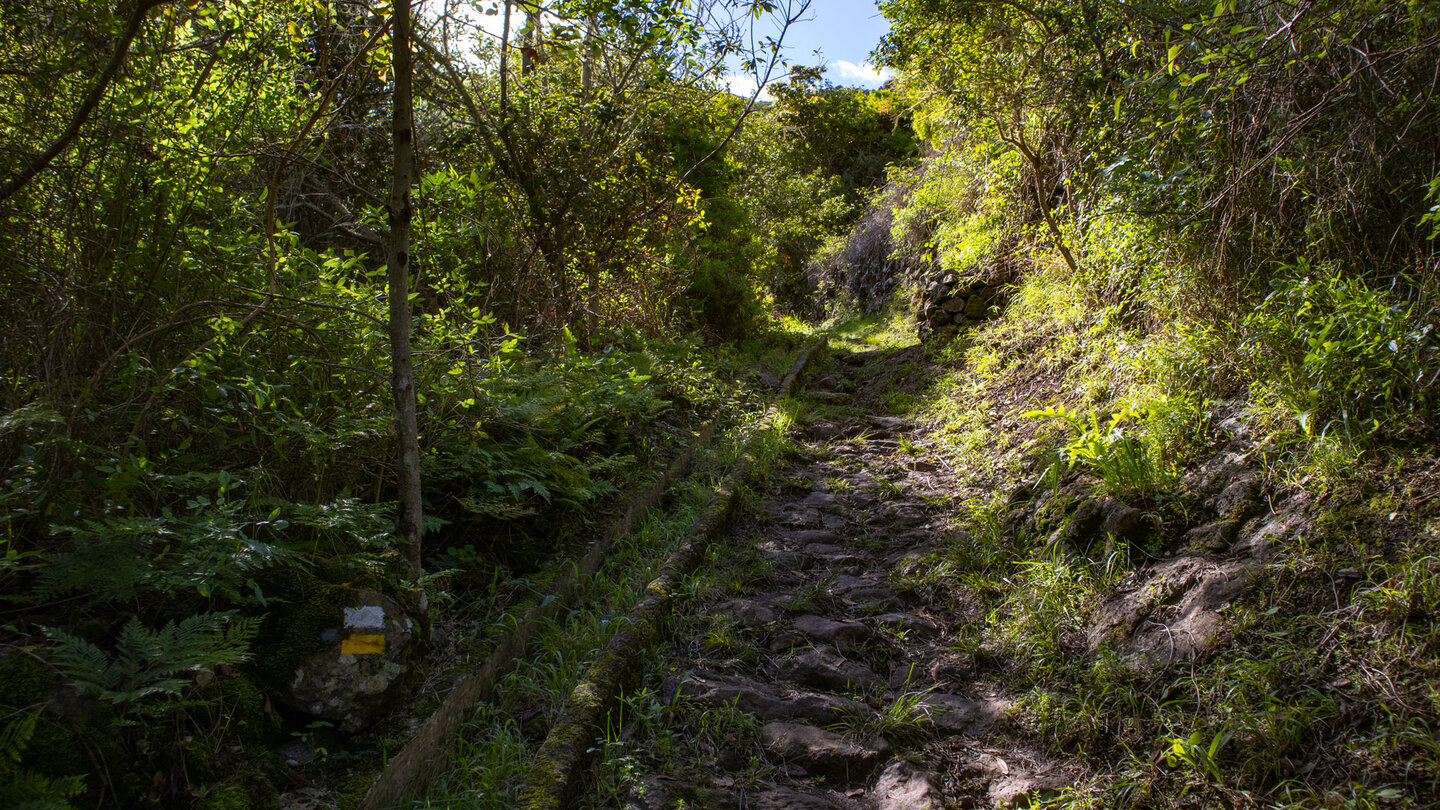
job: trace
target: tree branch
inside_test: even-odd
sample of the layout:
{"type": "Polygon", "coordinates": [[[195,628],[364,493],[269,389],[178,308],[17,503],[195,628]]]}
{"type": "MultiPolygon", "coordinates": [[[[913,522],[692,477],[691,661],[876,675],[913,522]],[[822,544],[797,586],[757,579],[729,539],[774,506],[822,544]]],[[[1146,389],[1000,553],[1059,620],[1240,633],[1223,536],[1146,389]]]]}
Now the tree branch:
{"type": "Polygon", "coordinates": [[[144,23],[150,11],[174,0],[140,0],[127,20],[121,37],[108,63],[62,133],[51,144],[48,148],[33,160],[13,178],[0,187],[0,202],[9,199],[62,154],[95,110],[119,71],[129,51],[131,45],[144,23]]]}

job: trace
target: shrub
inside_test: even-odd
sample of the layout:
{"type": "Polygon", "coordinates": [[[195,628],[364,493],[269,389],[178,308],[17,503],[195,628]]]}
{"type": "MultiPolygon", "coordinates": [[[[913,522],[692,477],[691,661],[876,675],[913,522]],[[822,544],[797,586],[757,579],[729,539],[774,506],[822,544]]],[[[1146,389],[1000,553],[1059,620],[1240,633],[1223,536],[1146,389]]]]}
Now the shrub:
{"type": "Polygon", "coordinates": [[[1282,269],[1266,299],[1243,320],[1244,343],[1242,347],[1260,387],[1269,387],[1289,406],[1305,434],[1322,436],[1339,427],[1351,442],[1373,434],[1397,436],[1418,429],[1433,407],[1435,382],[1440,376],[1435,328],[1415,304],[1402,298],[1391,289],[1377,288],[1361,278],[1345,275],[1333,267],[1315,267],[1303,260],[1282,269]]]}

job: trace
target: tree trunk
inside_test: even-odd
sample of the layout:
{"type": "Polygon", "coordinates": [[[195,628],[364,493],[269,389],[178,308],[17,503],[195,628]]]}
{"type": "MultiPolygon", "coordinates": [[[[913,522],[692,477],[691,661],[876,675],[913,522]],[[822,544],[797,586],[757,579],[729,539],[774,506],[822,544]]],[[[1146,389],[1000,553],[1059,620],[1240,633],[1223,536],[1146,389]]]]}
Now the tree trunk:
{"type": "Polygon", "coordinates": [[[526,6],[526,38],[521,50],[522,56],[522,76],[529,76],[541,60],[541,42],[542,38],[540,5],[536,2],[533,6],[526,6]]]}
{"type": "Polygon", "coordinates": [[[1053,187],[1047,189],[1042,180],[1047,168],[1042,157],[1030,147],[1021,132],[1017,132],[1013,138],[1006,137],[1001,129],[1001,138],[1016,146],[1031,166],[1039,208],[1056,247],[1072,274],[1078,272],[1078,263],[1054,216],[1051,200],[1053,187]]]}
{"type": "Polygon", "coordinates": [[[413,180],[414,157],[411,50],[410,46],[411,12],[409,0],[396,0],[392,23],[393,110],[392,115],[393,176],[388,203],[389,232],[386,247],[389,306],[389,331],[392,359],[392,387],[395,403],[399,477],[398,485],[399,505],[397,531],[406,545],[406,558],[413,576],[418,579],[422,569],[421,533],[423,522],[417,406],[411,344],[411,317],[409,301],[409,247],[412,212],[410,191],[413,180]]]}
{"type": "Polygon", "coordinates": [[[598,17],[592,13],[586,17],[585,39],[583,44],[582,75],[582,89],[583,99],[588,102],[592,99],[593,93],[596,58],[595,49],[599,47],[598,17]]]}

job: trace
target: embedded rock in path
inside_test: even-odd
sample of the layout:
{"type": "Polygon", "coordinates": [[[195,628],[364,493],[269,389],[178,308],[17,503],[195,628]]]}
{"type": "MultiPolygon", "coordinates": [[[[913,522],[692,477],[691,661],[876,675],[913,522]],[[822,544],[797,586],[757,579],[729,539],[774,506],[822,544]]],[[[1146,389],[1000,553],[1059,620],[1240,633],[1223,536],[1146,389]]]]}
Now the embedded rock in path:
{"type": "Polygon", "coordinates": [[[773,787],[760,793],[753,804],[754,810],[844,810],[845,806],[831,792],[817,789],[803,790],[787,787],[773,787]]]}
{"type": "Polygon", "coordinates": [[[727,615],[731,617],[739,624],[749,627],[761,627],[779,620],[783,614],[777,607],[766,602],[754,599],[739,599],[718,605],[715,610],[717,615],[727,615]]]}
{"type": "Polygon", "coordinates": [[[839,542],[841,538],[836,531],[828,529],[802,529],[791,533],[790,536],[798,543],[802,545],[823,544],[834,544],[839,542]]]}
{"type": "Polygon", "coordinates": [[[833,510],[837,505],[836,497],[832,493],[817,491],[812,491],[798,504],[803,507],[825,510],[833,510]]]}
{"type": "Polygon", "coordinates": [[[923,616],[917,614],[896,612],[883,614],[875,617],[873,621],[879,626],[890,630],[914,635],[918,638],[932,637],[940,633],[940,626],[935,622],[923,616]]]}
{"type": "Polygon", "coordinates": [[[1224,451],[1200,465],[1188,471],[1182,476],[1180,484],[1183,490],[1204,493],[1217,493],[1231,482],[1245,474],[1247,470],[1247,456],[1237,452],[1224,451]]]}
{"type": "Polygon", "coordinates": [[[876,810],[944,810],[944,797],[936,775],[904,760],[894,762],[886,768],[877,782],[874,791],[876,810]]]}
{"type": "Polygon", "coordinates": [[[896,595],[889,585],[874,579],[844,574],[833,577],[830,585],[832,592],[857,601],[871,601],[875,602],[896,601],[896,595]]]}
{"type": "Polygon", "coordinates": [[[1103,507],[1104,517],[1101,529],[1102,537],[1112,538],[1116,541],[1134,545],[1143,542],[1149,532],[1151,525],[1140,510],[1119,502],[1107,499],[1103,507]]]}
{"type": "Polygon", "coordinates": [[[1063,764],[1046,760],[1032,752],[1016,751],[997,756],[998,752],[977,754],[959,768],[960,775],[977,778],[987,785],[989,804],[1010,807],[1029,806],[1033,795],[1051,793],[1072,785],[1078,776],[1073,769],[1063,764]]]}
{"type": "Polygon", "coordinates": [[[1270,556],[1277,541],[1298,535],[1307,529],[1310,523],[1305,513],[1310,502],[1308,495],[1300,494],[1291,497],[1275,508],[1273,512],[1253,519],[1244,524],[1231,551],[1236,554],[1250,556],[1260,561],[1270,556]]]}
{"type": "Polygon", "coordinates": [[[1092,500],[1083,500],[1071,515],[1069,521],[1053,532],[1046,543],[1047,547],[1061,544],[1077,551],[1083,551],[1094,547],[1097,542],[1103,543],[1104,539],[1102,531],[1106,516],[1104,506],[1099,502],[1092,500]]]}
{"type": "Polygon", "coordinates": [[[920,525],[927,520],[927,516],[922,507],[917,504],[902,503],[893,506],[888,513],[875,513],[866,522],[875,525],[884,524],[909,528],[920,525]]]}
{"type": "Polygon", "coordinates": [[[1043,795],[1056,792],[1072,784],[1075,778],[1070,772],[1058,767],[1052,767],[1048,770],[1033,772],[1017,770],[1006,776],[991,783],[988,793],[991,801],[1006,807],[1030,806],[1030,797],[1035,794],[1043,795]]]}
{"type": "Polygon", "coordinates": [[[1010,705],[1009,701],[996,697],[976,699],[941,693],[931,693],[923,698],[920,704],[928,714],[931,722],[935,727],[945,732],[978,736],[987,733],[1004,714],[1010,705]]]}
{"type": "Polygon", "coordinates": [[[910,427],[911,423],[906,418],[875,415],[871,415],[866,417],[869,422],[883,429],[892,430],[903,430],[910,427]]]}
{"type": "Polygon", "coordinates": [[[1175,661],[1186,661],[1206,651],[1225,626],[1222,613],[1232,602],[1250,591],[1255,585],[1258,564],[1235,561],[1219,565],[1207,566],[1193,581],[1180,598],[1156,613],[1135,633],[1126,647],[1128,652],[1153,665],[1164,667],[1175,661]]]}
{"type": "Polygon", "coordinates": [[[823,544],[815,544],[803,548],[805,554],[825,564],[825,568],[831,571],[837,571],[848,567],[857,566],[864,562],[865,558],[843,547],[823,544]]]}
{"type": "Polygon", "coordinates": [[[863,778],[876,768],[889,755],[890,745],[882,738],[861,742],[852,741],[842,734],[808,725],[783,722],[771,722],[762,727],[760,735],[762,743],[770,754],[785,763],[798,764],[811,773],[848,780],[863,778]]]}
{"type": "Polygon", "coordinates": [[[857,352],[840,356],[840,360],[847,365],[861,365],[873,359],[877,359],[885,355],[886,350],[880,349],[875,349],[862,352],[857,352]]]}
{"type": "Polygon", "coordinates": [[[640,780],[632,787],[623,807],[627,810],[662,810],[672,804],[672,796],[675,780],[664,776],[649,776],[640,780]]]}
{"type": "Polygon", "coordinates": [[[814,526],[821,523],[821,514],[817,510],[806,507],[796,503],[787,503],[780,505],[772,505],[766,508],[767,514],[774,522],[784,526],[799,528],[803,527],[814,526]]]}
{"type": "Polygon", "coordinates": [[[814,615],[806,615],[795,618],[792,624],[797,631],[815,641],[832,644],[838,647],[843,648],[864,642],[872,637],[872,631],[860,622],[851,620],[838,621],[814,615]]]}
{"type": "Polygon", "coordinates": [[[863,704],[841,697],[791,688],[777,684],[768,684],[740,676],[706,676],[691,674],[671,684],[666,690],[667,695],[678,695],[698,703],[718,708],[733,707],[767,721],[802,720],[824,724],[833,723],[848,716],[873,717],[876,712],[863,704]]]}
{"type": "Polygon", "coordinates": [[[1225,520],[1210,523],[1190,529],[1186,532],[1184,538],[1188,548],[1201,549],[1214,552],[1226,551],[1233,543],[1239,529],[1239,522],[1232,520],[1225,520]]]}
{"type": "Polygon", "coordinates": [[[867,509],[876,503],[878,499],[873,495],[866,492],[861,492],[857,491],[849,494],[848,501],[851,507],[858,510],[862,510],[867,509]]]}
{"type": "Polygon", "coordinates": [[[1252,473],[1241,476],[1229,484],[1210,501],[1221,520],[1244,520],[1259,510],[1261,505],[1261,485],[1257,475],[1252,473]]]}
{"type": "Polygon", "coordinates": [[[789,572],[798,571],[806,567],[806,560],[804,556],[796,552],[763,546],[757,546],[757,549],[769,563],[772,569],[789,572]]]}
{"type": "Polygon", "coordinates": [[[1112,641],[1138,665],[1166,667],[1177,661],[1188,660],[1207,650],[1224,626],[1223,610],[1253,588],[1260,565],[1257,561],[1231,559],[1218,562],[1200,555],[1184,555],[1154,563],[1137,571],[1125,589],[1111,596],[1101,606],[1089,635],[1091,650],[1112,641]]]}
{"type": "Polygon", "coordinates": [[[300,612],[282,632],[284,650],[304,651],[278,696],[281,702],[298,711],[333,722],[346,732],[356,732],[388,713],[400,697],[401,685],[410,670],[413,657],[414,623],[396,601],[376,592],[350,588],[332,588],[327,594],[327,604],[300,612]]]}
{"type": "Polygon", "coordinates": [[[880,677],[864,664],[846,659],[836,651],[826,648],[813,648],[798,652],[780,666],[779,674],[782,678],[806,686],[835,691],[857,691],[883,688],[884,682],[880,677]]]}

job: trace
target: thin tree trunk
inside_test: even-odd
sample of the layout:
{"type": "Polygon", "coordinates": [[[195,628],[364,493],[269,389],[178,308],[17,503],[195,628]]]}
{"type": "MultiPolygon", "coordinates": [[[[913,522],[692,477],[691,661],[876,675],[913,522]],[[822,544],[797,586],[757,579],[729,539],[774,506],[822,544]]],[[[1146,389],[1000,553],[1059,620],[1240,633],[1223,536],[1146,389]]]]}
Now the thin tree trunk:
{"type": "Polygon", "coordinates": [[[396,0],[392,21],[392,63],[394,82],[392,120],[393,176],[388,203],[389,232],[386,247],[389,306],[389,333],[392,357],[392,386],[395,402],[397,443],[399,466],[399,509],[397,532],[406,544],[406,558],[412,573],[417,579],[422,571],[421,533],[423,522],[417,406],[411,343],[411,317],[409,301],[410,235],[412,214],[411,195],[414,161],[410,0],[396,0]]]}
{"type": "Polygon", "coordinates": [[[14,177],[0,186],[0,202],[8,199],[27,184],[65,150],[97,107],[120,69],[149,12],[172,0],[140,0],[128,18],[120,38],[107,64],[63,131],[48,148],[28,164],[14,177]]]}
{"type": "Polygon", "coordinates": [[[1045,172],[1046,167],[1041,157],[1029,145],[1022,134],[1017,132],[1013,139],[1006,138],[1002,132],[1002,139],[1007,140],[1016,146],[1031,165],[1039,208],[1056,247],[1071,272],[1078,272],[1078,263],[1061,230],[1054,216],[1050,199],[1053,193],[1053,188],[1047,189],[1042,182],[1042,176],[1045,172]]]}
{"type": "Polygon", "coordinates": [[[591,100],[593,92],[595,65],[596,61],[595,50],[598,46],[598,16],[592,13],[586,17],[585,37],[583,46],[584,52],[582,63],[582,87],[583,99],[587,102],[591,100]]]}
{"type": "Polygon", "coordinates": [[[527,4],[526,11],[526,39],[525,44],[522,48],[522,76],[529,76],[541,60],[541,13],[538,1],[532,6],[527,4]]]}
{"type": "Polygon", "coordinates": [[[501,127],[505,126],[508,119],[508,77],[509,43],[511,27],[511,0],[504,0],[503,9],[502,35],[500,49],[499,80],[501,127]]]}

